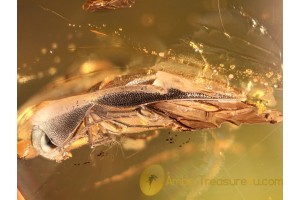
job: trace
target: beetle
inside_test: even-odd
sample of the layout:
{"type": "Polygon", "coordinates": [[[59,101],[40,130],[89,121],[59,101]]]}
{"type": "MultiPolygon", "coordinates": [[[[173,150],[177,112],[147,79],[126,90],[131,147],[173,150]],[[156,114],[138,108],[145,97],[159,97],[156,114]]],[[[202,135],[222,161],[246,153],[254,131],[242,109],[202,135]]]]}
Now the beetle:
{"type": "MultiPolygon", "coordinates": [[[[258,112],[257,106],[251,102],[251,98],[241,90],[233,87],[219,80],[199,75],[199,68],[170,61],[158,63],[154,66],[142,72],[118,76],[113,79],[105,80],[97,84],[86,93],[40,103],[35,109],[29,120],[31,129],[31,144],[36,153],[48,159],[59,162],[71,157],[70,151],[79,146],[73,145],[80,140],[84,140],[84,144],[89,143],[91,147],[103,145],[116,140],[120,136],[131,137],[140,132],[161,129],[169,129],[181,131],[190,131],[220,127],[222,123],[227,122],[238,125],[242,123],[276,123],[282,121],[282,112],[265,108],[264,112],[258,112]]],[[[24,153],[19,157],[26,157],[28,153],[24,153]]]]}
{"type": "Polygon", "coordinates": [[[127,8],[132,6],[135,2],[135,0],[88,0],[82,5],[82,9],[88,11],[94,12],[100,10],[113,10],[121,8],[127,8]]]}

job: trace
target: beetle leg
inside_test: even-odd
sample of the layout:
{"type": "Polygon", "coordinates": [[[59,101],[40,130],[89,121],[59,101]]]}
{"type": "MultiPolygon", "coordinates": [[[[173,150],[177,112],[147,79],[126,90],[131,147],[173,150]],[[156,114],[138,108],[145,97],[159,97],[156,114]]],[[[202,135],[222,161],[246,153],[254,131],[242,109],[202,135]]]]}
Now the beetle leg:
{"type": "Polygon", "coordinates": [[[63,149],[65,149],[73,143],[82,138],[86,136],[85,135],[89,127],[85,127],[83,128],[70,140],[65,144],[63,145],[63,149]]]}
{"type": "Polygon", "coordinates": [[[114,139],[108,135],[105,134],[104,136],[102,133],[102,137],[97,139],[94,137],[93,137],[89,140],[91,148],[95,148],[95,147],[107,144],[112,142],[113,140],[114,142],[114,139]]]}
{"type": "Polygon", "coordinates": [[[89,116],[91,115],[89,115],[85,118],[84,123],[85,121],[85,127],[89,127],[87,128],[88,136],[88,141],[90,145],[91,143],[92,137],[92,133],[90,127],[89,128],[90,124],[90,121],[89,123],[90,117],[89,116]]]}
{"type": "Polygon", "coordinates": [[[99,127],[97,127],[97,125],[98,123],[103,121],[103,119],[97,119],[91,114],[92,113],[88,114],[85,120],[85,123],[87,130],[88,141],[91,148],[95,148],[96,147],[107,143],[110,141],[112,141],[112,139],[108,134],[104,134],[102,129],[101,131],[99,127]]]}
{"type": "Polygon", "coordinates": [[[148,111],[156,113],[156,114],[161,116],[165,118],[169,118],[175,126],[174,129],[182,131],[188,131],[192,130],[192,128],[182,123],[175,118],[155,107],[150,105],[146,105],[148,106],[144,106],[143,109],[148,110],[148,111]]]}
{"type": "Polygon", "coordinates": [[[132,125],[122,122],[121,122],[117,120],[112,120],[112,122],[114,122],[116,124],[125,128],[142,128],[149,129],[156,128],[160,128],[163,126],[157,125],[132,125]]]}
{"type": "Polygon", "coordinates": [[[128,138],[130,139],[137,140],[141,139],[144,140],[148,140],[149,138],[153,138],[157,136],[159,132],[157,129],[156,131],[154,131],[150,133],[140,135],[124,134],[123,135],[128,138]]]}

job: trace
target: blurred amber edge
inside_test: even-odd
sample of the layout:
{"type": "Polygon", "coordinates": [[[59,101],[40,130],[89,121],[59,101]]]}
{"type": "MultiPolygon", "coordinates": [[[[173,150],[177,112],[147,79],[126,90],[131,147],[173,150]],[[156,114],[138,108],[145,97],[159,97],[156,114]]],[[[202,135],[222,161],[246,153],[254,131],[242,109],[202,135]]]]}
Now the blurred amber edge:
{"type": "Polygon", "coordinates": [[[17,187],[17,200],[25,200],[24,196],[22,194],[17,187]]]}

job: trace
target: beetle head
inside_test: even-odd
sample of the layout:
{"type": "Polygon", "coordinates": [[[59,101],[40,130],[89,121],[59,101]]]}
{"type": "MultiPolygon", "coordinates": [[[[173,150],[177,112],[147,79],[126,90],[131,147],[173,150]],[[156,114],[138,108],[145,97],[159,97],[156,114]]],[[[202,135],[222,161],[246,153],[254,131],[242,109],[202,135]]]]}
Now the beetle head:
{"type": "Polygon", "coordinates": [[[32,131],[32,144],[35,149],[39,154],[40,155],[51,160],[61,161],[71,157],[71,154],[63,150],[63,148],[56,146],[50,139],[46,133],[37,126],[33,126],[32,131]]]}

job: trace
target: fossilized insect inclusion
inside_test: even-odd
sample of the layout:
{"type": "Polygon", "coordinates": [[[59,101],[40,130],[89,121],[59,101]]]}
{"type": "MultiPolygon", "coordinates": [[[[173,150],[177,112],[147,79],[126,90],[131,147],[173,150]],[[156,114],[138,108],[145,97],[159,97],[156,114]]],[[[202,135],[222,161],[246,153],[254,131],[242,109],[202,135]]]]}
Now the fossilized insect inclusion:
{"type": "Polygon", "coordinates": [[[100,10],[113,10],[123,8],[127,8],[132,6],[135,2],[135,0],[87,0],[82,6],[83,9],[89,11],[94,12],[100,10]]]}
{"type": "Polygon", "coordinates": [[[169,129],[183,131],[191,131],[218,127],[225,122],[238,125],[242,123],[252,124],[257,123],[276,123],[282,121],[282,113],[268,108],[260,109],[252,102],[252,98],[246,93],[227,84],[218,79],[213,79],[203,76],[199,68],[169,61],[158,63],[151,68],[141,72],[119,76],[105,80],[97,84],[86,93],[43,102],[19,114],[18,125],[18,157],[28,158],[39,155],[52,160],[61,161],[71,156],[70,150],[88,143],[92,147],[102,145],[117,140],[118,136],[133,137],[137,133],[150,130],[163,129],[169,129]]]}

